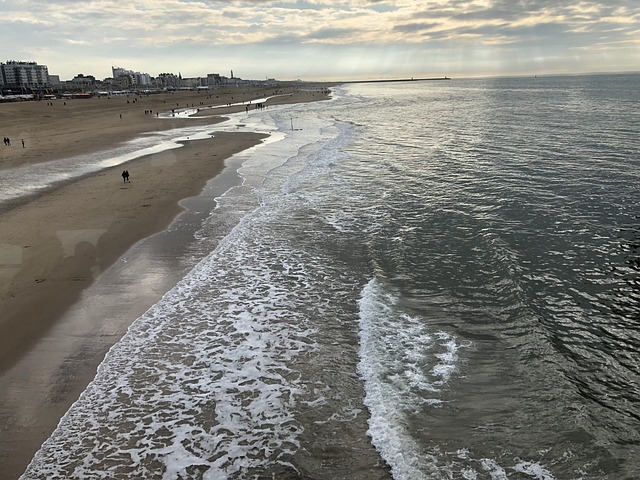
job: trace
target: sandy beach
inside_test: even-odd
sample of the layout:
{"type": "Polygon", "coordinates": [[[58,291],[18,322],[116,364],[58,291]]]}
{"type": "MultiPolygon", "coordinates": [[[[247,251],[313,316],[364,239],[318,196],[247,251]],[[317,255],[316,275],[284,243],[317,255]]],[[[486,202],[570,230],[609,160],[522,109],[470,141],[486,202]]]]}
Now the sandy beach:
{"type": "MultiPolygon", "coordinates": [[[[122,336],[128,326],[157,295],[136,304],[112,330],[83,355],[82,365],[69,367],[68,357],[76,352],[65,352],[68,344],[58,335],[50,334],[87,289],[137,242],[166,228],[181,211],[179,200],[198,194],[209,179],[222,170],[225,159],[262,141],[262,134],[217,132],[213,138],[186,142],[183,147],[148,156],[78,179],[26,202],[0,210],[0,384],[0,478],[18,478],[34,453],[55,427],[59,419],[91,379],[106,350],[122,336]],[[50,359],[42,359],[42,368],[66,371],[64,376],[49,377],[43,382],[28,357],[34,353],[34,346],[46,342],[60,365],[50,365],[50,359]],[[130,182],[125,183],[119,174],[125,169],[131,173],[130,182]],[[31,394],[36,377],[41,395],[31,394]],[[52,405],[51,391],[58,392],[52,405]],[[63,388],[55,382],[65,382],[63,388]]],[[[200,117],[188,121],[212,126],[212,133],[224,114],[245,110],[243,105],[214,110],[205,110],[205,106],[246,101],[271,95],[278,89],[273,88],[223,89],[205,92],[183,92],[138,96],[29,102],[0,104],[0,132],[11,139],[11,146],[0,146],[0,169],[51,161],[106,149],[150,131],[173,128],[185,119],[158,118],[156,114],[190,106],[203,109],[200,117]]],[[[268,101],[266,105],[323,100],[325,95],[313,90],[297,91],[291,88],[268,101]]],[[[100,328],[84,324],[83,336],[98,336],[100,328]]]]}

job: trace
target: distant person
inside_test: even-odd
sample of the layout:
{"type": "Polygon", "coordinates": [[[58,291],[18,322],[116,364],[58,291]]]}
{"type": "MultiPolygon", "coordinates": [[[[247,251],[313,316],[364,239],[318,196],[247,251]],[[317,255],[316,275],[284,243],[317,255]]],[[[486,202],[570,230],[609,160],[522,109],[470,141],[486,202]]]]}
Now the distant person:
{"type": "Polygon", "coordinates": [[[121,175],[122,175],[123,179],[124,184],[125,183],[129,182],[130,183],[129,177],[129,173],[128,170],[124,170],[121,175]]]}
{"type": "Polygon", "coordinates": [[[22,147],[25,148],[25,143],[24,139],[21,139],[22,147]]]}

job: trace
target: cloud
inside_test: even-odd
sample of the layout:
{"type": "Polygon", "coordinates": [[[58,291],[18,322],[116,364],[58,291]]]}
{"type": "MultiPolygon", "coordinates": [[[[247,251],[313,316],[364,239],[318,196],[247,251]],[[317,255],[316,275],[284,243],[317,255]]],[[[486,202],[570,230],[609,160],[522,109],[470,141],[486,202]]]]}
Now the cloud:
{"type": "Polygon", "coordinates": [[[329,40],[333,43],[339,43],[341,39],[349,39],[359,34],[360,30],[352,28],[321,28],[323,29],[316,30],[311,33],[307,34],[301,38],[305,41],[324,41],[329,40]]]}
{"type": "Polygon", "coordinates": [[[412,34],[417,33],[429,31],[433,30],[438,28],[441,24],[433,22],[429,23],[425,22],[415,23],[395,25],[393,26],[393,30],[399,32],[412,34]]]}
{"type": "Polygon", "coordinates": [[[114,62],[133,62],[127,68],[151,70],[152,74],[173,69],[171,65],[161,65],[162,61],[199,65],[206,72],[225,62],[246,62],[260,78],[265,52],[275,56],[279,51],[301,63],[297,65],[282,64],[283,72],[300,71],[308,63],[308,71],[340,69],[356,64],[369,70],[378,64],[382,70],[392,69],[394,55],[398,71],[410,68],[400,62],[436,70],[461,65],[508,65],[508,56],[523,56],[535,50],[543,58],[549,58],[570,49],[580,52],[581,57],[588,56],[589,48],[614,52],[616,64],[624,63],[632,66],[638,56],[628,53],[637,46],[640,27],[640,4],[635,0],[517,0],[404,0],[400,2],[388,0],[312,0],[292,1],[248,0],[138,0],[131,2],[109,0],[3,0],[3,28],[0,32],[0,42],[6,55],[51,63],[50,71],[63,68],[52,63],[64,62],[64,58],[86,58],[89,65],[104,64],[103,71],[114,62]],[[450,52],[466,59],[456,64],[450,52]],[[416,62],[419,57],[432,58],[432,62],[416,62]],[[327,63],[319,66],[317,58],[327,63]],[[316,59],[308,57],[312,51],[316,59]]]}

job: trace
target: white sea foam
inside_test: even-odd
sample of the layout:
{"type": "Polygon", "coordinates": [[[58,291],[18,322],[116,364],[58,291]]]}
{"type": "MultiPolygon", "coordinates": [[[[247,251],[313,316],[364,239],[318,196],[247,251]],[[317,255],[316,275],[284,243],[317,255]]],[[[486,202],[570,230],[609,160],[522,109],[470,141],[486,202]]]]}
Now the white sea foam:
{"type": "MultiPolygon", "coordinates": [[[[332,299],[323,298],[323,289],[315,289],[326,275],[316,260],[270,233],[269,222],[278,216],[279,203],[260,177],[280,167],[283,173],[272,172],[271,176],[285,178],[293,167],[286,161],[320,132],[310,126],[305,131],[293,132],[287,145],[265,145],[258,160],[249,156],[240,172],[251,189],[226,193],[223,198],[260,195],[271,198],[271,208],[259,208],[259,202],[246,201],[247,216],[219,243],[218,247],[157,304],[133,324],[122,340],[112,348],[92,382],[33,459],[23,478],[101,478],[126,477],[149,478],[226,478],[246,475],[251,469],[273,464],[289,465],[289,458],[298,448],[303,426],[295,419],[295,404],[307,388],[294,366],[297,357],[315,350],[314,329],[307,320],[309,312],[326,310],[332,299]]],[[[324,402],[320,389],[318,399],[306,395],[308,403],[324,402]]],[[[268,124],[267,119],[255,119],[254,123],[268,124]]],[[[356,408],[349,415],[359,414],[356,408]]]]}
{"type": "MultiPolygon", "coordinates": [[[[473,346],[468,342],[460,343],[454,334],[440,330],[432,331],[426,319],[404,312],[399,297],[386,288],[382,282],[374,278],[362,290],[360,304],[360,360],[358,371],[365,382],[365,403],[370,412],[369,433],[374,445],[391,468],[394,479],[454,478],[458,475],[469,480],[488,476],[493,480],[506,480],[509,476],[508,472],[517,472],[537,480],[554,480],[550,471],[535,461],[520,461],[515,465],[504,466],[493,458],[476,458],[469,449],[464,447],[444,455],[437,447],[431,451],[425,450],[425,446],[417,442],[412,430],[412,420],[428,414],[428,409],[443,407],[442,395],[446,392],[460,362],[459,350],[473,346]]],[[[427,439],[430,432],[421,432],[427,439]]]]}
{"type": "Polygon", "coordinates": [[[518,472],[526,475],[537,480],[554,480],[555,478],[550,471],[549,471],[537,462],[524,461],[517,463],[514,469],[518,472]]]}
{"type": "Polygon", "coordinates": [[[504,468],[498,464],[495,460],[486,458],[482,458],[480,462],[482,469],[489,474],[492,480],[508,480],[508,476],[504,468]]]}
{"type": "Polygon", "coordinates": [[[216,255],[205,262],[131,327],[124,339],[111,350],[94,381],[62,421],[58,429],[35,458],[25,478],[50,478],[81,477],[104,478],[125,474],[145,478],[161,473],[168,479],[189,476],[192,468],[213,477],[243,473],[254,464],[278,460],[277,455],[296,448],[300,428],[293,415],[292,407],[302,388],[297,375],[288,365],[296,355],[313,348],[312,331],[288,306],[290,293],[276,277],[288,274],[289,268],[280,273],[252,258],[251,246],[236,237],[225,255],[216,255]],[[203,289],[211,289],[212,295],[203,294],[203,289]]]}
{"type": "Polygon", "coordinates": [[[455,368],[458,346],[454,336],[444,331],[432,332],[424,319],[403,312],[396,296],[385,289],[377,279],[373,279],[365,287],[361,294],[360,307],[360,362],[357,370],[365,381],[366,403],[371,415],[369,433],[375,446],[390,466],[395,479],[410,479],[425,478],[436,471],[435,458],[425,454],[409,432],[409,416],[421,411],[425,406],[437,406],[442,402],[441,395],[455,368]]]}

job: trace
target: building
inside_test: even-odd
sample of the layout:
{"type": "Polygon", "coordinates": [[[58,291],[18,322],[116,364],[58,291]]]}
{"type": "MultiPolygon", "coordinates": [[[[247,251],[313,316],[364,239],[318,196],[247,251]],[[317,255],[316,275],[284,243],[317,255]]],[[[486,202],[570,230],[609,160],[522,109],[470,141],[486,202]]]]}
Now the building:
{"type": "Polygon", "coordinates": [[[120,67],[112,66],[112,71],[114,83],[125,88],[136,86],[149,86],[152,82],[149,74],[137,72],[120,67]]]}
{"type": "Polygon", "coordinates": [[[199,77],[192,77],[188,78],[183,78],[181,82],[181,87],[184,88],[196,89],[209,86],[207,84],[207,78],[199,77]]]}
{"type": "Polygon", "coordinates": [[[78,74],[70,81],[74,84],[87,87],[95,85],[96,81],[95,77],[91,75],[86,76],[82,74],[78,74]]]}
{"type": "Polygon", "coordinates": [[[135,75],[135,84],[143,86],[147,86],[151,85],[151,78],[149,74],[145,73],[143,73],[135,72],[134,77],[135,75]]]}
{"type": "Polygon", "coordinates": [[[5,63],[0,63],[0,83],[3,89],[8,90],[24,92],[30,92],[39,91],[46,88],[50,85],[49,81],[48,68],[44,65],[39,65],[35,62],[8,61],[5,63]]]}
{"type": "Polygon", "coordinates": [[[174,89],[182,87],[182,78],[180,73],[178,77],[172,73],[160,73],[156,79],[156,83],[158,87],[168,89],[174,89]]]}
{"type": "Polygon", "coordinates": [[[125,69],[121,67],[112,66],[112,74],[114,79],[118,79],[120,76],[124,76],[133,74],[134,72],[130,70],[125,69]]]}

